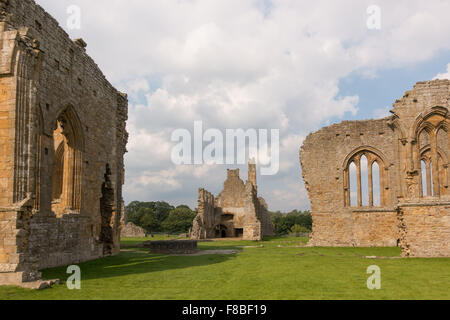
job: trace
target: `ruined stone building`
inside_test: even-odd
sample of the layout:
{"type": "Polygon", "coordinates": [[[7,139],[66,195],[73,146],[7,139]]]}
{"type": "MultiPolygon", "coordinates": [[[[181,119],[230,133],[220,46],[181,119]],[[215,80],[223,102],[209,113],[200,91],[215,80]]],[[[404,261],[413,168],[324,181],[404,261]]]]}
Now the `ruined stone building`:
{"type": "Polygon", "coordinates": [[[143,228],[138,226],[131,222],[127,222],[129,223],[123,224],[121,231],[121,238],[135,238],[146,237],[146,232],[143,228]]]}
{"type": "Polygon", "coordinates": [[[227,171],[227,178],[224,184],[223,191],[216,197],[204,189],[199,189],[198,210],[198,214],[194,220],[193,227],[191,233],[192,239],[198,239],[237,237],[247,240],[261,240],[263,236],[268,236],[273,235],[273,227],[270,217],[267,204],[263,198],[257,196],[256,169],[256,164],[249,164],[248,175],[248,179],[246,183],[239,177],[239,169],[227,171]]]}
{"type": "Polygon", "coordinates": [[[92,59],[86,53],[86,43],[80,39],[72,41],[54,19],[32,0],[0,0],[0,284],[17,284],[39,279],[39,269],[65,265],[119,253],[120,222],[124,173],[123,155],[126,151],[127,133],[125,127],[128,105],[126,95],[119,92],[109,83],[92,59]]]}
{"type": "Polygon", "coordinates": [[[450,256],[450,206],[449,173],[450,147],[449,143],[450,125],[450,80],[436,80],[417,83],[411,91],[407,91],[402,98],[396,101],[391,116],[379,120],[347,121],[327,127],[308,136],[301,149],[300,156],[304,181],[310,198],[313,221],[313,231],[310,245],[319,246],[401,246],[404,256],[450,256]]]}

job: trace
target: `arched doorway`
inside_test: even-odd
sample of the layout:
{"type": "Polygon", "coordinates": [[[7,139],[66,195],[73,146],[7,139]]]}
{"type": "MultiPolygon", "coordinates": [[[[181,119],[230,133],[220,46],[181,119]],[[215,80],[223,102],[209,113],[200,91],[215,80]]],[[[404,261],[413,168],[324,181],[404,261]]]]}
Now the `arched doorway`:
{"type": "Polygon", "coordinates": [[[226,238],[228,234],[227,229],[227,227],[221,224],[222,225],[217,225],[215,229],[215,234],[216,238],[226,238]]]}

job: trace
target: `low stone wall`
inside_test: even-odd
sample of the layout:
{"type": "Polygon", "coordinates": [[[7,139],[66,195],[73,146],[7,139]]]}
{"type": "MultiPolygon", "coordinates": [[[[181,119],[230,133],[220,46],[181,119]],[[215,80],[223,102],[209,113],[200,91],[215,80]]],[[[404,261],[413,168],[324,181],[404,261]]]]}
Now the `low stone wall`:
{"type": "Polygon", "coordinates": [[[144,242],[144,247],[150,248],[150,253],[176,254],[191,254],[197,252],[197,241],[193,240],[169,240],[167,241],[150,241],[144,242]]]}

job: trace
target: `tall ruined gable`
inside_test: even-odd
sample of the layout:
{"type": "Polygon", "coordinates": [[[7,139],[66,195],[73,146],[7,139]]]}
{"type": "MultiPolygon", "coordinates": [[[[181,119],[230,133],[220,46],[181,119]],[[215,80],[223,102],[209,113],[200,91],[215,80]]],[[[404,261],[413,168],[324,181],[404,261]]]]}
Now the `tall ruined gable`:
{"type": "Polygon", "coordinates": [[[218,206],[227,207],[239,207],[244,206],[246,195],[246,191],[245,186],[243,181],[239,175],[239,169],[234,170],[227,170],[227,178],[224,184],[223,189],[216,199],[218,206]]]}
{"type": "Polygon", "coordinates": [[[223,190],[216,198],[204,189],[199,189],[198,210],[198,214],[194,220],[191,236],[194,239],[221,238],[228,237],[241,237],[247,240],[261,240],[264,235],[273,235],[273,226],[271,222],[267,206],[263,198],[257,198],[256,173],[255,165],[249,164],[249,180],[245,182],[239,177],[239,169],[227,171],[227,179],[225,180],[223,190]]]}

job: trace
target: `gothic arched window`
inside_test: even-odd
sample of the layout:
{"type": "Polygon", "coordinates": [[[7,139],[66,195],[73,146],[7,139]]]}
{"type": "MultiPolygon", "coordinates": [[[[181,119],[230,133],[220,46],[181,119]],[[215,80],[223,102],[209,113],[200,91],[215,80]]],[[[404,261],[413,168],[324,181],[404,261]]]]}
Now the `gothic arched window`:
{"type": "Polygon", "coordinates": [[[81,128],[79,124],[78,119],[72,109],[69,108],[58,117],[55,129],[53,133],[54,153],[53,159],[52,196],[52,211],[58,216],[68,212],[79,212],[81,205],[81,160],[83,142],[81,132],[81,128]]]}
{"type": "MultiPolygon", "coordinates": [[[[421,126],[420,132],[418,136],[418,142],[420,166],[420,180],[421,186],[420,191],[422,197],[438,197],[448,193],[448,172],[447,174],[448,164],[446,150],[448,150],[448,133],[446,128],[441,125],[433,125],[431,121],[425,121],[421,126]]],[[[433,115],[434,118],[441,117],[438,115],[433,115]]]]}
{"type": "Polygon", "coordinates": [[[382,206],[387,203],[387,197],[385,193],[385,180],[383,175],[385,166],[382,158],[373,151],[367,150],[360,150],[352,155],[346,162],[346,165],[344,171],[344,200],[346,206],[357,207],[367,207],[382,206]]]}

